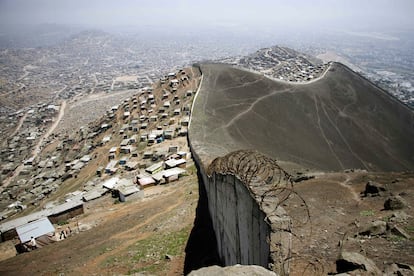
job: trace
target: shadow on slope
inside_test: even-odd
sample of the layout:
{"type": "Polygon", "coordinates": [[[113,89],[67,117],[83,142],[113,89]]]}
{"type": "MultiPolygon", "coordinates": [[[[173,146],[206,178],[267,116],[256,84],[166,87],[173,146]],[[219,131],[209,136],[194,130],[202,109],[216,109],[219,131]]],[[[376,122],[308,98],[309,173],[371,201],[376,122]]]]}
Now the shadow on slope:
{"type": "Polygon", "coordinates": [[[211,217],[209,213],[207,195],[204,184],[202,182],[202,178],[198,168],[199,190],[199,198],[196,213],[196,217],[194,221],[194,225],[190,234],[185,250],[186,254],[184,266],[184,275],[186,275],[192,271],[203,267],[215,265],[221,265],[220,259],[218,254],[216,238],[212,223],[211,217]]]}

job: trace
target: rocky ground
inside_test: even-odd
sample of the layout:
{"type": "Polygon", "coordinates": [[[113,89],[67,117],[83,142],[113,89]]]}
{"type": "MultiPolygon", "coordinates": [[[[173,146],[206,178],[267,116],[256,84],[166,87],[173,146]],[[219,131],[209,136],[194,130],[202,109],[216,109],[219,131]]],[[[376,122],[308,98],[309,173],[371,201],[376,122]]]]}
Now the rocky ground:
{"type": "Polygon", "coordinates": [[[371,274],[372,275],[401,273],[397,275],[413,275],[414,237],[414,221],[412,209],[414,205],[414,173],[383,173],[349,172],[343,173],[322,174],[310,180],[300,182],[293,185],[298,197],[294,200],[286,202],[285,207],[293,219],[293,227],[292,262],[291,269],[292,275],[307,275],[346,272],[352,271],[351,275],[371,274]]]}

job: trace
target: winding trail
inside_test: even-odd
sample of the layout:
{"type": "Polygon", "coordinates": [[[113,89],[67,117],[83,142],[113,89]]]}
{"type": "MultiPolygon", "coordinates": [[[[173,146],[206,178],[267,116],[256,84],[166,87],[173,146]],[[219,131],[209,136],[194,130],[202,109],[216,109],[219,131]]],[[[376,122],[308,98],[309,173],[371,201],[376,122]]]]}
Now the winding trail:
{"type": "Polygon", "coordinates": [[[273,92],[262,96],[258,98],[252,103],[251,102],[250,107],[241,112],[234,117],[224,126],[221,128],[227,128],[231,126],[232,124],[243,116],[252,111],[255,106],[259,103],[266,99],[275,95],[276,94],[287,92],[291,91],[295,89],[294,87],[290,87],[285,89],[279,90],[277,90],[273,92]]]}
{"type": "Polygon", "coordinates": [[[344,166],[340,159],[332,147],[331,143],[327,137],[322,127],[320,118],[320,114],[318,106],[318,101],[316,95],[313,95],[313,97],[316,113],[317,117],[317,121],[320,132],[324,140],[328,146],[332,154],[338,162],[341,168],[344,169],[344,166]]]}
{"type": "MultiPolygon", "coordinates": [[[[26,112],[20,119],[18,124],[15,129],[10,135],[9,138],[11,138],[16,135],[21,128],[24,122],[28,115],[28,112],[26,112]]],[[[3,143],[2,146],[5,147],[7,142],[7,138],[3,143]]]]}

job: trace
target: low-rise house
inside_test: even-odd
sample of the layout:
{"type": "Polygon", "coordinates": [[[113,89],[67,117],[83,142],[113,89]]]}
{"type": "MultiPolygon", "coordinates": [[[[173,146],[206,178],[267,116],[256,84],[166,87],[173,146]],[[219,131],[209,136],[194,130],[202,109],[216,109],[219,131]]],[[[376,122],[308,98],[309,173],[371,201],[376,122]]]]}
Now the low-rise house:
{"type": "Polygon", "coordinates": [[[83,162],[78,162],[71,168],[76,171],[80,171],[85,165],[85,163],[83,162]]]}
{"type": "Polygon", "coordinates": [[[170,87],[173,87],[174,88],[178,86],[179,84],[179,80],[177,79],[172,79],[170,82],[170,87]]]}
{"type": "Polygon", "coordinates": [[[180,176],[187,172],[183,169],[179,168],[170,168],[172,169],[165,170],[164,173],[164,177],[167,183],[172,182],[178,180],[180,176]]]}
{"type": "Polygon", "coordinates": [[[103,138],[101,142],[103,143],[101,144],[104,144],[110,141],[111,140],[111,136],[107,136],[103,137],[103,138]]]}
{"type": "Polygon", "coordinates": [[[189,125],[190,117],[188,116],[184,116],[181,120],[181,125],[183,126],[187,126],[189,125]]]}
{"type": "Polygon", "coordinates": [[[183,168],[187,167],[186,166],[186,162],[188,162],[184,159],[170,159],[166,161],[165,160],[165,164],[167,169],[172,168],[178,167],[183,168]]]}
{"type": "Polygon", "coordinates": [[[127,144],[131,145],[134,144],[138,142],[138,135],[136,134],[134,135],[133,136],[129,138],[129,143],[127,144]]]}
{"type": "Polygon", "coordinates": [[[163,135],[165,139],[173,139],[174,137],[174,135],[175,131],[171,129],[168,129],[164,131],[163,135]]]}
{"type": "Polygon", "coordinates": [[[188,129],[186,128],[181,128],[179,131],[178,135],[181,136],[187,136],[188,132],[188,129]]]}
{"type": "Polygon", "coordinates": [[[155,134],[151,134],[149,135],[148,136],[148,145],[151,145],[155,143],[157,136],[155,134]]]}
{"type": "Polygon", "coordinates": [[[31,240],[32,237],[36,239],[41,236],[46,235],[50,233],[54,233],[55,229],[52,224],[47,217],[42,218],[16,227],[16,231],[18,236],[21,243],[25,243],[31,240]]]}
{"type": "Polygon", "coordinates": [[[165,183],[164,174],[164,170],[163,170],[161,171],[160,171],[156,173],[154,173],[151,177],[155,180],[157,184],[161,184],[165,183]]]}
{"type": "Polygon", "coordinates": [[[147,141],[148,139],[148,134],[146,133],[141,133],[140,137],[140,141],[143,142],[147,141]]]}
{"type": "Polygon", "coordinates": [[[138,183],[141,189],[144,189],[155,185],[156,183],[154,179],[152,177],[148,176],[149,177],[145,177],[138,179],[138,183]]]}
{"type": "Polygon", "coordinates": [[[163,161],[156,163],[152,165],[145,169],[146,172],[150,174],[154,174],[162,170],[163,168],[163,161]]]}
{"type": "Polygon", "coordinates": [[[119,200],[120,202],[124,202],[128,200],[126,199],[130,200],[134,198],[138,198],[143,196],[143,192],[141,192],[139,188],[134,184],[135,185],[123,186],[118,187],[117,192],[118,190],[119,200]]]}
{"type": "Polygon", "coordinates": [[[85,155],[79,160],[84,163],[88,163],[91,159],[90,155],[85,155]]]}
{"type": "Polygon", "coordinates": [[[119,152],[119,148],[117,147],[113,147],[109,150],[109,154],[112,154],[117,155],[119,152]]]}
{"type": "Polygon", "coordinates": [[[111,160],[108,164],[105,169],[105,173],[108,174],[112,174],[116,173],[117,169],[116,167],[118,163],[118,161],[116,160],[111,160]]]}
{"type": "Polygon", "coordinates": [[[185,151],[178,151],[177,154],[180,158],[187,159],[187,157],[188,153],[185,151]]]}
{"type": "Polygon", "coordinates": [[[98,198],[105,194],[108,190],[108,189],[100,187],[97,187],[83,194],[83,198],[82,196],[83,201],[87,202],[98,198]]]}
{"type": "Polygon", "coordinates": [[[125,168],[129,171],[136,170],[138,168],[139,164],[139,162],[135,161],[129,161],[125,164],[125,168]]]}
{"type": "Polygon", "coordinates": [[[102,183],[102,187],[105,188],[109,190],[111,190],[115,188],[117,183],[118,183],[119,179],[118,177],[113,177],[107,180],[102,183]]]}
{"type": "Polygon", "coordinates": [[[120,152],[124,154],[129,154],[136,149],[135,148],[135,147],[131,145],[126,145],[128,146],[123,146],[120,148],[120,152]]]}
{"type": "Polygon", "coordinates": [[[126,157],[122,157],[121,159],[120,157],[119,164],[120,165],[122,166],[126,165],[126,164],[128,160],[128,158],[126,157]]]}
{"type": "Polygon", "coordinates": [[[168,153],[177,153],[179,148],[177,145],[171,145],[173,146],[169,146],[168,151],[168,153]]]}
{"type": "Polygon", "coordinates": [[[129,139],[123,139],[120,144],[121,147],[126,146],[129,144],[129,139]]]}
{"type": "Polygon", "coordinates": [[[147,151],[143,153],[143,159],[148,159],[152,158],[153,154],[153,152],[151,151],[147,151]]]}
{"type": "Polygon", "coordinates": [[[112,191],[113,195],[117,196],[121,202],[125,202],[127,198],[131,198],[132,195],[138,193],[140,190],[136,184],[135,185],[131,179],[129,179],[124,178],[117,181],[117,182],[112,189],[112,191]]]}

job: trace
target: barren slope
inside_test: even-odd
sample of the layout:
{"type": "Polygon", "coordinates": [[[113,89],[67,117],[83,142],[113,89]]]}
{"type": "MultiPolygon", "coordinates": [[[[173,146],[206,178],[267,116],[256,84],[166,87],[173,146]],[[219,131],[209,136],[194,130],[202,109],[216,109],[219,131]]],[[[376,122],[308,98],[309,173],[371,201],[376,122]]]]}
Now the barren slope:
{"type": "Polygon", "coordinates": [[[217,64],[202,65],[203,81],[202,86],[195,102],[192,121],[191,139],[194,147],[205,161],[238,149],[256,149],[276,159],[295,163],[305,167],[328,171],[355,168],[379,171],[409,170],[414,168],[414,113],[408,108],[368,81],[341,64],[333,63],[323,78],[308,84],[291,84],[270,80],[260,75],[223,65],[217,64]]]}

